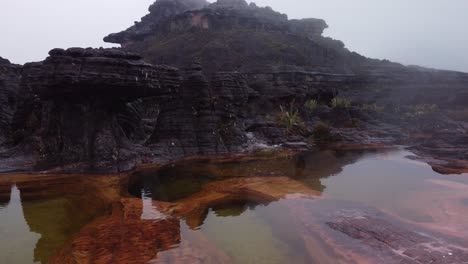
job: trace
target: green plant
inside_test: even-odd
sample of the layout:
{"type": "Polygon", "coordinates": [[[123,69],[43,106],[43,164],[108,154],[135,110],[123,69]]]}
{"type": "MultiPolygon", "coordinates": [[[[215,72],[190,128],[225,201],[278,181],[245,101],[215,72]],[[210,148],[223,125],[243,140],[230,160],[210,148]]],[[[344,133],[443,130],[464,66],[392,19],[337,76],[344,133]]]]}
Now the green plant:
{"type": "Polygon", "coordinates": [[[317,110],[318,104],[317,100],[313,99],[311,99],[309,100],[305,103],[305,107],[310,110],[313,111],[317,110]]]}
{"type": "Polygon", "coordinates": [[[306,129],[305,124],[302,119],[298,111],[296,110],[295,110],[291,105],[290,110],[286,110],[283,106],[280,106],[280,111],[275,114],[275,121],[278,126],[286,128],[288,134],[302,134],[304,133],[306,129]]]}
{"type": "Polygon", "coordinates": [[[361,106],[361,110],[367,111],[380,112],[381,112],[385,110],[385,106],[381,106],[376,104],[362,104],[361,106]]]}
{"type": "Polygon", "coordinates": [[[438,105],[434,104],[420,104],[410,107],[409,113],[408,111],[405,115],[405,116],[410,118],[414,118],[426,116],[437,112],[439,111],[439,109],[438,105]]]}
{"type": "Polygon", "coordinates": [[[335,108],[349,108],[351,105],[352,101],[349,99],[340,97],[336,97],[332,99],[332,107],[335,108]]]}
{"type": "Polygon", "coordinates": [[[291,110],[285,110],[283,106],[280,106],[280,111],[276,116],[276,122],[281,126],[283,126],[290,130],[296,126],[302,126],[302,120],[297,110],[289,109],[291,110]]]}

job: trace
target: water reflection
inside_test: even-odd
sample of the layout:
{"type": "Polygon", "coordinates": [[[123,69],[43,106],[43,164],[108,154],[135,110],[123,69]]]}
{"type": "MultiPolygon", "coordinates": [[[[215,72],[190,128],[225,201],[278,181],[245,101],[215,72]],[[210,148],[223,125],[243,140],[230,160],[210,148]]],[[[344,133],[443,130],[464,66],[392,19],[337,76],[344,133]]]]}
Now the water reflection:
{"type": "Polygon", "coordinates": [[[85,225],[97,217],[107,214],[113,201],[119,199],[121,186],[118,177],[110,176],[61,175],[14,175],[0,177],[0,195],[3,201],[9,201],[7,206],[0,210],[0,229],[4,232],[16,232],[14,236],[1,236],[9,239],[0,239],[0,258],[11,255],[19,260],[13,259],[1,263],[47,263],[48,259],[68,240],[85,225]],[[7,193],[11,193],[11,199],[4,198],[7,193]],[[8,254],[7,248],[13,251],[8,254]],[[25,239],[30,242],[25,243],[25,239]],[[6,191],[7,187],[11,190],[6,191]]]}
{"type": "Polygon", "coordinates": [[[0,263],[18,264],[31,263],[35,263],[34,252],[36,243],[40,239],[41,235],[31,231],[25,219],[19,190],[15,185],[12,186],[10,191],[11,197],[6,206],[0,209],[0,263]]]}
{"type": "Polygon", "coordinates": [[[248,159],[214,160],[193,160],[169,165],[154,171],[141,171],[133,175],[134,180],[129,189],[130,194],[136,197],[152,197],[153,200],[171,202],[185,198],[202,191],[203,186],[211,182],[232,178],[253,177],[268,177],[283,176],[299,180],[315,191],[323,192],[326,188],[321,179],[339,174],[346,165],[354,163],[368,155],[372,155],[372,152],[356,151],[333,151],[317,151],[302,153],[295,155],[285,155],[266,157],[252,157],[248,159]]]}
{"type": "MultiPolygon", "coordinates": [[[[405,158],[412,153],[401,151],[375,152],[349,151],[315,151],[292,155],[281,155],[195,160],[172,164],[156,170],[146,170],[130,175],[114,176],[64,175],[28,176],[0,184],[0,263],[75,263],[87,258],[93,263],[104,262],[109,259],[124,260],[130,259],[136,263],[218,263],[332,263],[338,257],[363,245],[350,239],[344,239],[325,225],[338,210],[360,211],[371,209],[395,222],[401,221],[423,232],[434,231],[462,239],[468,236],[466,225],[468,218],[468,176],[440,176],[427,165],[405,158]]],[[[376,252],[358,251],[372,255],[376,252]]]]}

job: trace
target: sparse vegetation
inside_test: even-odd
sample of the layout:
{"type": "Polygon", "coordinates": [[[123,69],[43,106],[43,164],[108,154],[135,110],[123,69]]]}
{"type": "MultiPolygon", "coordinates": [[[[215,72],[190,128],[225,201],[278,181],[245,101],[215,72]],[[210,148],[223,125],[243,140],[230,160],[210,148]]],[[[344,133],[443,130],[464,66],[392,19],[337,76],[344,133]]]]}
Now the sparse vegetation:
{"type": "Polygon", "coordinates": [[[318,105],[318,104],[317,100],[313,99],[308,100],[305,104],[305,107],[309,110],[311,111],[315,111],[317,109],[318,105]]]}
{"type": "Polygon", "coordinates": [[[349,108],[351,106],[352,102],[350,99],[340,97],[336,97],[334,98],[333,98],[331,103],[333,108],[349,108]]]}
{"type": "Polygon", "coordinates": [[[362,104],[361,106],[361,110],[367,111],[378,112],[382,112],[386,109],[384,108],[386,107],[375,104],[362,104]]]}
{"type": "Polygon", "coordinates": [[[423,117],[437,112],[439,111],[439,109],[438,105],[434,104],[420,104],[411,107],[409,112],[406,113],[405,116],[411,118],[423,117]]]}
{"type": "Polygon", "coordinates": [[[285,127],[289,130],[293,129],[295,127],[300,127],[304,126],[302,119],[300,116],[298,111],[291,108],[290,110],[285,110],[284,106],[280,106],[280,112],[277,113],[275,119],[277,124],[281,126],[285,127]]]}

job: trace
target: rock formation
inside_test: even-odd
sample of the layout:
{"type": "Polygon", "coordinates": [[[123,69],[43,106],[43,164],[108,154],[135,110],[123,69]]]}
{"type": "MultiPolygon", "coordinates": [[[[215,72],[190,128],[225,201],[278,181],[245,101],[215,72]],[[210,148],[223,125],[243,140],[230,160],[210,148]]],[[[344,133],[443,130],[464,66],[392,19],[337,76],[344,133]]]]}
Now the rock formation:
{"type": "Polygon", "coordinates": [[[327,24],[321,19],[289,20],[286,15],[239,0],[221,0],[211,4],[203,0],[158,0],[149,9],[150,13],[126,31],[108,36],[104,40],[121,44],[123,49],[54,49],[44,62],[15,66],[2,58],[0,68],[0,100],[1,104],[0,141],[1,172],[17,170],[114,171],[127,170],[141,163],[158,163],[188,156],[232,153],[268,146],[282,145],[286,147],[305,148],[315,145],[343,146],[364,144],[368,146],[406,144],[440,171],[465,171],[468,151],[466,109],[468,74],[405,66],[387,61],[372,60],[347,50],[342,42],[321,36],[327,24]],[[145,61],[171,66],[153,66],[142,61],[140,57],[127,51],[137,51],[145,61]],[[342,105],[336,104],[333,99],[341,99],[342,105]]]}
{"type": "Polygon", "coordinates": [[[140,22],[135,22],[135,25],[130,28],[125,32],[110,35],[106,37],[106,41],[111,42],[124,43],[136,41],[143,39],[151,34],[154,29],[158,27],[160,23],[169,18],[187,11],[192,10],[199,9],[209,4],[206,0],[161,0],[156,2],[149,7],[150,14],[143,17],[140,22]]]}
{"type": "Polygon", "coordinates": [[[9,61],[0,57],[0,145],[2,145],[7,138],[7,136],[10,132],[10,128],[13,117],[19,102],[19,84],[21,76],[21,66],[12,64],[9,61]]]}
{"type": "Polygon", "coordinates": [[[391,63],[368,59],[344,49],[343,43],[321,36],[327,25],[324,20],[316,19],[288,20],[286,15],[276,12],[268,7],[259,7],[254,4],[248,5],[245,0],[226,0],[213,3],[202,8],[193,6],[190,11],[177,13],[173,12],[166,16],[161,16],[165,1],[157,1],[150,10],[150,14],[142,19],[139,23],[125,31],[107,36],[104,41],[121,44],[124,49],[142,54],[147,61],[157,64],[168,64],[178,67],[184,67],[194,60],[199,60],[206,72],[212,73],[218,71],[276,71],[282,67],[291,65],[303,70],[346,73],[353,72],[363,67],[370,67],[392,65],[391,63]],[[139,28],[147,30],[136,30],[139,28]]]}
{"type": "Polygon", "coordinates": [[[36,169],[70,166],[70,170],[96,170],[113,171],[121,169],[125,162],[137,157],[133,145],[144,139],[144,135],[141,118],[130,103],[139,98],[152,97],[161,93],[163,84],[159,83],[159,73],[158,69],[139,60],[138,56],[120,51],[71,48],[67,50],[54,49],[50,53],[50,57],[43,62],[26,64],[23,69],[22,80],[22,89],[24,93],[39,98],[34,107],[30,107],[30,112],[19,113],[16,122],[18,131],[29,125],[27,121],[31,115],[35,116],[36,123],[21,135],[23,143],[32,144],[40,159],[36,163],[36,169]]]}

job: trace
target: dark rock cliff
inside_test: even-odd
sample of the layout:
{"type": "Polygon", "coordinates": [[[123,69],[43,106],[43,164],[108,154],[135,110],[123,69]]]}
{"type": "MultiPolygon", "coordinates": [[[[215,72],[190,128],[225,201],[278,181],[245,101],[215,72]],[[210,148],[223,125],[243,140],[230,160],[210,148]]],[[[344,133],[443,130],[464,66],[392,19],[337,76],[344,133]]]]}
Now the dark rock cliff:
{"type": "Polygon", "coordinates": [[[13,129],[16,134],[15,140],[37,152],[38,157],[34,165],[34,169],[45,169],[60,167],[70,170],[114,171],[130,168],[134,163],[127,165],[129,161],[137,158],[137,142],[144,140],[145,135],[141,118],[130,103],[140,98],[152,97],[160,94],[164,86],[159,81],[159,73],[158,69],[139,60],[139,56],[115,50],[102,50],[73,48],[66,50],[55,49],[50,52],[50,56],[43,62],[26,64],[23,69],[21,88],[23,92],[31,97],[24,101],[24,106],[16,115],[13,129]]]}
{"type": "Polygon", "coordinates": [[[7,60],[0,57],[0,145],[2,145],[10,132],[10,128],[12,120],[18,104],[20,94],[19,93],[19,83],[21,76],[21,66],[12,64],[7,60]]]}

